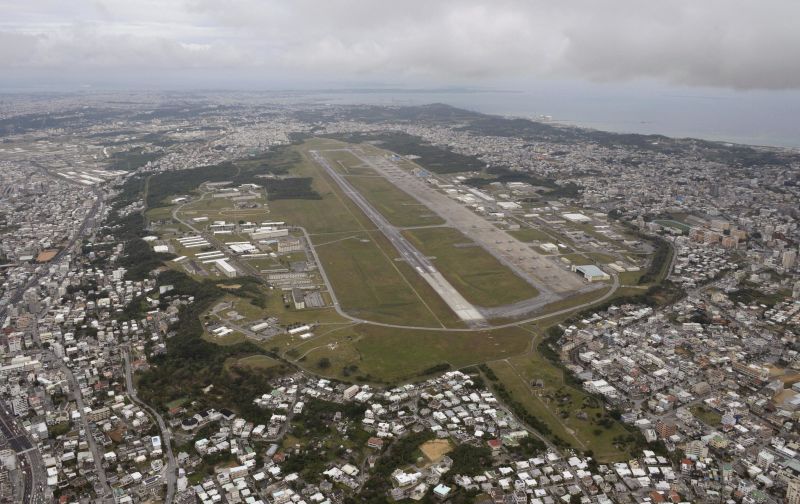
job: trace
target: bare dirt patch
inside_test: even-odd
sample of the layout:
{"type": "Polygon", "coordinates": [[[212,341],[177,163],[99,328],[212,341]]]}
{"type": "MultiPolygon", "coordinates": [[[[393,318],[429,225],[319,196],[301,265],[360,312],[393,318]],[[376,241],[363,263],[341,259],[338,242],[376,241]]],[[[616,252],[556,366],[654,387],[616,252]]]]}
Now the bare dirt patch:
{"type": "Polygon", "coordinates": [[[420,446],[420,450],[424,457],[426,462],[433,464],[441,460],[445,455],[454,449],[448,439],[435,439],[426,442],[420,446]]]}

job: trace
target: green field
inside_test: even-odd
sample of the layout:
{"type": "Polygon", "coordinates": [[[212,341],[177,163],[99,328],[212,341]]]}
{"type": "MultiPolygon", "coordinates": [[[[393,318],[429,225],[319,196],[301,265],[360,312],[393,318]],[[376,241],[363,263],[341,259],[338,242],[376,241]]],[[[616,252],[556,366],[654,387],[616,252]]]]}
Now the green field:
{"type": "Polygon", "coordinates": [[[392,383],[418,379],[430,368],[447,363],[455,369],[480,363],[487,359],[498,359],[524,352],[530,343],[532,334],[517,327],[497,330],[450,332],[431,330],[399,329],[363,324],[342,327],[304,342],[284,341],[280,349],[289,360],[302,359],[298,364],[314,372],[338,378],[344,378],[343,369],[348,366],[355,366],[348,379],[352,380],[357,376],[373,381],[392,383]],[[330,366],[320,370],[318,364],[323,357],[330,362],[330,366]]]}
{"type": "Polygon", "coordinates": [[[618,277],[621,285],[636,285],[644,272],[640,270],[640,271],[623,272],[618,274],[618,277]]]}
{"type": "MultiPolygon", "coordinates": [[[[343,309],[354,316],[383,323],[408,324],[429,327],[462,327],[455,315],[429,286],[407,264],[393,260],[399,255],[382,234],[375,232],[371,222],[341,191],[327,176],[324,171],[304,155],[301,161],[293,166],[291,174],[313,177],[312,187],[323,197],[318,200],[281,200],[270,203],[270,219],[283,221],[304,227],[308,232],[343,309]]],[[[301,150],[335,148],[339,144],[329,141],[313,141],[305,144],[301,150]]]]}
{"type": "MultiPolygon", "coordinates": [[[[329,150],[322,153],[330,162],[331,167],[340,173],[347,175],[376,175],[375,171],[350,152],[343,150],[329,150]]],[[[341,144],[342,147],[348,144],[341,144]]]]}
{"type": "Polygon", "coordinates": [[[260,354],[256,354],[236,359],[237,358],[228,358],[224,364],[226,369],[229,369],[233,367],[247,367],[253,369],[266,369],[283,366],[283,363],[266,355],[260,354]]]}
{"type": "Polygon", "coordinates": [[[718,427],[721,423],[722,415],[702,405],[696,405],[690,408],[691,413],[700,421],[706,424],[711,427],[718,427]]]}
{"type": "MultiPolygon", "coordinates": [[[[319,200],[287,199],[269,203],[269,213],[262,209],[263,219],[279,220],[305,227],[309,232],[313,243],[344,310],[356,317],[387,323],[408,324],[429,327],[462,327],[456,316],[421,278],[404,263],[393,261],[398,254],[381,233],[372,232],[371,223],[306,156],[291,168],[292,175],[313,176],[312,187],[323,196],[319,200]]],[[[188,216],[210,214],[212,220],[229,210],[230,202],[217,198],[205,198],[185,206],[182,213],[188,216]]],[[[304,258],[302,252],[282,257],[280,262],[304,258]]],[[[307,146],[316,148],[330,147],[329,142],[314,142],[307,146]]],[[[242,239],[231,235],[225,241],[242,239]]]]}
{"type": "Polygon", "coordinates": [[[323,170],[310,160],[306,153],[308,149],[336,148],[339,144],[321,141],[315,141],[304,144],[304,148],[296,147],[302,154],[302,159],[291,167],[291,175],[306,177],[313,177],[312,188],[322,196],[320,200],[285,199],[270,201],[268,219],[278,221],[282,220],[303,227],[311,234],[331,234],[356,231],[374,227],[366,216],[340,192],[333,182],[324,174],[323,170]]]}
{"type": "Polygon", "coordinates": [[[535,297],[539,293],[536,289],[501,263],[493,256],[458,231],[452,228],[431,228],[427,229],[406,230],[404,234],[414,246],[426,255],[436,257],[432,260],[436,267],[459,292],[471,303],[485,307],[495,307],[535,297]]]}
{"type": "Polygon", "coordinates": [[[540,241],[545,242],[553,242],[555,238],[553,238],[542,230],[531,228],[520,228],[522,229],[508,231],[508,234],[524,242],[540,241]]]}
{"type": "Polygon", "coordinates": [[[400,227],[436,225],[444,223],[444,220],[404,191],[398,188],[377,172],[364,164],[361,160],[349,152],[340,150],[329,150],[322,152],[333,168],[346,176],[351,185],[364,196],[374,208],[380,212],[391,224],[400,227]]]}
{"type": "Polygon", "coordinates": [[[149,221],[158,220],[170,220],[172,216],[171,215],[172,207],[160,207],[158,208],[150,209],[145,212],[145,216],[149,221]]]}
{"type": "Polygon", "coordinates": [[[371,176],[348,176],[348,180],[369,202],[378,211],[393,225],[399,227],[426,226],[444,224],[444,220],[425,206],[406,193],[396,187],[384,177],[377,175],[371,176]]]}
{"type": "Polygon", "coordinates": [[[620,437],[626,437],[629,432],[618,422],[607,419],[603,420],[605,414],[602,402],[590,396],[582,390],[565,382],[563,371],[537,352],[532,352],[503,360],[491,362],[489,366],[509,393],[524,406],[527,411],[545,423],[553,433],[581,450],[592,450],[599,461],[624,460],[628,455],[627,448],[618,442],[620,437]],[[535,386],[536,380],[541,380],[542,387],[535,386]],[[581,412],[587,416],[581,418],[577,415],[581,412]]]}
{"type": "MultiPolygon", "coordinates": [[[[229,312],[234,311],[240,316],[244,318],[237,321],[231,320],[238,325],[245,325],[249,322],[260,319],[268,315],[265,310],[251,303],[249,299],[231,295],[226,295],[218,302],[214,306],[224,303],[228,303],[232,306],[218,311],[217,316],[226,320],[229,312]]],[[[266,296],[266,292],[262,295],[266,296]]]]}
{"type": "Polygon", "coordinates": [[[340,302],[342,308],[350,314],[359,318],[397,324],[407,324],[412,322],[416,325],[435,327],[441,327],[441,323],[403,274],[399,271],[393,257],[385,254],[372,233],[360,232],[335,242],[320,245],[314,240],[317,253],[340,302]]]}
{"type": "Polygon", "coordinates": [[[684,223],[673,220],[655,220],[654,222],[662,226],[672,228],[680,231],[684,233],[684,234],[688,233],[691,228],[692,227],[684,223]]]}
{"type": "MultiPolygon", "coordinates": [[[[290,168],[290,175],[312,177],[312,187],[322,199],[283,199],[270,202],[243,219],[283,221],[306,228],[343,309],[352,315],[377,322],[431,327],[427,329],[400,329],[350,321],[338,315],[334,309],[298,310],[285,306],[279,291],[270,291],[265,310],[250,305],[248,300],[237,301],[237,311],[251,321],[266,315],[277,316],[283,326],[292,323],[316,323],[311,339],[303,340],[285,334],[257,344],[314,373],[348,381],[395,383],[418,380],[432,373],[488,362],[499,381],[524,408],[545,422],[554,434],[581,450],[593,450],[600,461],[618,460],[628,455],[627,446],[619,440],[629,434],[618,422],[609,422],[601,404],[578,387],[569,384],[561,369],[530,348],[535,333],[566,318],[569,314],[551,316],[534,325],[493,330],[446,332],[439,327],[465,328],[444,302],[407,263],[395,260],[399,254],[369,220],[306,154],[308,149],[322,150],[340,148],[341,142],[314,140],[292,148],[302,155],[290,168]],[[545,386],[533,391],[530,383],[540,378],[545,386]],[[575,416],[582,411],[587,418],[575,416]]],[[[441,227],[404,231],[411,242],[432,259],[439,271],[471,302],[482,307],[498,306],[537,296],[537,290],[455,229],[441,227]]],[[[366,176],[372,172],[346,151],[325,153],[392,223],[399,225],[421,225],[420,219],[428,219],[412,198],[383,179],[366,176]]],[[[239,220],[231,211],[231,202],[208,198],[183,207],[187,217],[206,214],[212,219],[239,220]]],[[[550,313],[600,298],[607,289],[585,293],[547,305],[542,313],[550,313]]],[[[226,366],[269,368],[280,364],[269,357],[250,356],[226,362],[226,366]]],[[[525,241],[554,240],[538,229],[524,229],[510,233],[525,241]]],[[[203,337],[223,345],[246,340],[243,334],[234,333],[225,338],[203,337]]],[[[605,262],[611,257],[598,253],[593,259],[605,262]]],[[[166,217],[166,211],[153,214],[166,217]]]]}
{"type": "MultiPolygon", "coordinates": [[[[442,331],[443,327],[465,329],[464,325],[414,269],[405,262],[396,260],[399,254],[373,224],[306,154],[309,149],[323,150],[336,169],[341,171],[389,221],[398,226],[416,226],[442,222],[410,197],[345,151],[328,151],[345,145],[335,141],[315,140],[289,148],[301,154],[288,167],[290,176],[312,177],[312,187],[322,199],[283,199],[263,202],[263,208],[234,212],[230,200],[206,197],[182,207],[182,217],[208,215],[210,219],[280,221],[306,228],[344,310],[352,315],[376,322],[422,326],[430,329],[400,329],[352,321],[338,315],[333,308],[298,310],[284,304],[280,290],[262,290],[267,294],[265,309],[229,294],[222,299],[234,301],[234,309],[247,319],[232,323],[247,327],[252,320],[275,315],[283,326],[294,323],[315,324],[312,337],[304,340],[284,333],[255,345],[313,373],[351,382],[392,383],[415,381],[441,371],[487,363],[498,379],[489,384],[507,391],[522,407],[544,423],[549,431],[579,450],[592,450],[599,461],[624,460],[632,452],[631,433],[608,415],[601,403],[576,385],[557,363],[547,360],[533,344],[545,329],[568,318],[571,314],[549,315],[535,323],[494,330],[442,331]]],[[[484,250],[453,228],[436,227],[404,231],[409,240],[431,259],[438,269],[470,302],[480,306],[498,306],[537,296],[536,290],[484,250]]],[[[225,369],[242,368],[268,370],[282,365],[280,360],[248,352],[225,361],[225,369]]],[[[611,288],[607,285],[598,291],[583,293],[548,304],[540,313],[549,314],[600,298],[611,288]]],[[[541,229],[525,228],[510,233],[521,240],[571,243],[559,233],[552,238],[541,229]]],[[[224,346],[250,340],[236,331],[223,339],[204,334],[203,338],[224,346]]],[[[168,219],[173,206],[147,211],[151,219],[168,219]]],[[[623,284],[635,284],[641,272],[619,275],[623,284]]],[[[586,253],[592,259],[604,264],[615,258],[608,254],[586,253]]],[[[638,288],[621,288],[614,296],[642,293],[638,288]]],[[[265,267],[275,262],[268,259],[255,259],[250,264],[265,267]]],[[[597,237],[592,226],[575,226],[597,237]]],[[[294,254],[281,257],[281,263],[294,258],[294,254]]],[[[235,237],[226,236],[219,241],[233,241],[235,237]]],[[[370,152],[381,152],[370,145],[370,152]]]]}

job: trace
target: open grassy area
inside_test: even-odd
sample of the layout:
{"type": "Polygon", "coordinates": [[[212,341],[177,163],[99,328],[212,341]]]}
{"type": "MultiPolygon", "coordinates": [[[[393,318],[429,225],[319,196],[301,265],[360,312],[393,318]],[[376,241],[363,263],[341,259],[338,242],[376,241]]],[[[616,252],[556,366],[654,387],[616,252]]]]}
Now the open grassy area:
{"type": "Polygon", "coordinates": [[[470,302],[480,306],[491,307],[507,304],[534,297],[539,294],[537,290],[490,254],[465,236],[459,231],[452,228],[430,228],[426,229],[407,230],[403,233],[421,252],[434,257],[433,262],[436,267],[459,292],[470,302]]]}
{"type": "Polygon", "coordinates": [[[506,360],[491,362],[489,366],[506,389],[531,414],[543,421],[553,433],[573,446],[582,450],[592,450],[599,461],[607,462],[626,459],[629,455],[624,445],[617,442],[630,434],[620,423],[610,419],[605,411],[601,401],[590,396],[581,389],[569,385],[565,382],[562,370],[558,368],[537,352],[528,354],[514,356],[506,360]]]}
{"type": "Polygon", "coordinates": [[[522,228],[517,230],[507,231],[510,235],[524,242],[540,241],[545,242],[553,242],[555,238],[553,238],[542,230],[531,228],[522,228]]]}
{"type": "Polygon", "coordinates": [[[166,409],[170,409],[182,406],[187,403],[189,399],[185,397],[183,398],[179,398],[169,402],[165,404],[166,409]]]}
{"type": "Polygon", "coordinates": [[[292,165],[290,172],[294,176],[313,178],[311,186],[322,197],[317,200],[278,200],[269,202],[269,220],[281,220],[303,227],[311,234],[331,234],[361,230],[374,227],[367,217],[343,194],[318,165],[311,160],[307,150],[316,149],[336,148],[342,145],[337,142],[318,140],[311,140],[295,148],[301,155],[299,160],[292,165]]]}
{"type": "Polygon", "coordinates": [[[234,358],[227,359],[224,365],[226,369],[234,367],[246,367],[259,370],[273,368],[283,366],[283,363],[266,355],[260,354],[256,354],[236,359],[234,358]]]}
{"type": "Polygon", "coordinates": [[[161,207],[147,210],[145,214],[146,218],[150,221],[159,220],[167,220],[172,218],[171,214],[172,208],[171,206],[169,207],[161,207]]]}
{"type": "Polygon", "coordinates": [[[379,212],[394,226],[402,227],[436,225],[443,224],[444,220],[427,207],[406,193],[399,189],[382,176],[376,174],[372,176],[349,176],[348,180],[369,202],[379,212]]]}
{"type": "MultiPolygon", "coordinates": [[[[299,310],[284,305],[279,291],[269,291],[265,309],[258,309],[245,300],[237,300],[236,310],[248,320],[275,315],[283,326],[292,323],[316,323],[312,337],[305,340],[283,334],[257,344],[314,373],[348,381],[396,383],[418,380],[446,369],[457,369],[488,362],[503,387],[532,414],[543,421],[554,434],[581,450],[593,450],[599,461],[618,460],[628,456],[627,445],[620,440],[631,435],[619,423],[610,421],[601,403],[570,383],[560,368],[530,348],[534,335],[569,316],[556,315],[525,328],[447,332],[435,328],[463,326],[443,301],[407,263],[395,260],[398,254],[388,241],[306,154],[308,149],[325,150],[342,146],[338,142],[315,140],[291,148],[301,154],[290,168],[290,175],[312,178],[311,186],[321,199],[278,199],[253,212],[253,220],[281,220],[307,229],[344,310],[362,318],[383,322],[427,326],[432,329],[399,329],[353,322],[339,316],[333,309],[299,310]],[[531,386],[539,378],[543,387],[531,386]]],[[[481,306],[497,306],[536,296],[537,290],[459,232],[450,228],[407,230],[407,236],[422,252],[435,257],[434,264],[469,301],[481,306]]],[[[330,153],[334,162],[389,220],[397,225],[419,225],[420,207],[408,203],[412,198],[381,178],[368,177],[371,171],[347,152],[330,153]]],[[[184,207],[185,216],[208,214],[213,219],[239,220],[231,214],[230,201],[208,199],[184,207]]],[[[226,366],[269,369],[281,363],[266,356],[245,355],[225,362],[226,366]]],[[[578,295],[545,306],[546,314],[600,298],[609,287],[578,295]]],[[[524,241],[553,240],[539,229],[526,229],[510,232],[524,241]]],[[[203,337],[222,345],[245,341],[243,334],[234,333],[224,338],[203,337]]],[[[608,259],[603,253],[595,258],[601,262],[608,259]]]]}
{"type": "MultiPolygon", "coordinates": [[[[350,152],[343,150],[329,150],[322,153],[330,162],[331,167],[340,173],[347,175],[375,175],[376,171],[364,163],[350,152]]],[[[341,143],[343,146],[348,144],[341,143]]]]}
{"type": "Polygon", "coordinates": [[[233,345],[247,341],[247,337],[239,331],[235,331],[227,335],[220,337],[207,332],[203,333],[203,339],[216,344],[223,346],[233,345]]]}
{"type": "Polygon", "coordinates": [[[420,325],[438,326],[439,322],[417,293],[395,266],[391,257],[387,257],[378,246],[370,233],[355,233],[352,238],[317,247],[317,253],[328,276],[333,285],[343,309],[352,315],[371,320],[401,324],[413,321],[420,325]]]}
{"type": "Polygon", "coordinates": [[[398,188],[372,168],[366,165],[354,155],[344,150],[327,150],[322,153],[328,160],[332,168],[347,176],[348,180],[369,202],[377,210],[392,224],[399,227],[435,225],[444,223],[443,219],[404,191],[398,188]]]}
{"type": "MultiPolygon", "coordinates": [[[[320,200],[282,200],[271,202],[269,218],[303,226],[309,233],[322,263],[344,310],[360,318],[390,323],[406,324],[412,321],[414,325],[435,327],[459,325],[455,316],[418,275],[404,264],[393,260],[399,255],[382,234],[375,232],[371,222],[307,156],[303,156],[301,161],[295,164],[291,170],[293,175],[313,177],[312,187],[322,196],[320,200]]],[[[334,148],[340,144],[328,141],[310,141],[299,150],[334,148]]]]}
{"type": "Polygon", "coordinates": [[[213,306],[218,306],[222,303],[228,303],[230,307],[221,309],[217,312],[217,316],[224,320],[229,320],[240,325],[245,325],[249,322],[260,319],[269,315],[265,310],[251,303],[250,299],[230,295],[225,297],[213,306]],[[236,315],[243,318],[237,320],[236,315]],[[235,314],[230,312],[236,312],[235,314]]]}
{"type": "Polygon", "coordinates": [[[703,405],[694,405],[690,410],[693,415],[700,421],[706,424],[711,427],[718,427],[721,422],[722,415],[710,409],[703,405]]]}
{"type": "Polygon", "coordinates": [[[531,340],[531,333],[519,328],[496,330],[449,332],[432,330],[398,329],[362,324],[340,327],[306,341],[284,339],[279,342],[279,349],[287,358],[294,360],[304,358],[298,364],[314,372],[342,379],[353,380],[358,376],[369,381],[393,383],[418,379],[434,367],[448,364],[454,369],[477,364],[489,359],[503,358],[524,352],[531,340]],[[330,366],[321,370],[317,365],[322,358],[329,359],[330,366]],[[346,377],[343,373],[343,369],[349,366],[357,366],[346,377]]]}
{"type": "Polygon", "coordinates": [[[676,229],[684,233],[688,233],[691,228],[692,227],[684,223],[673,220],[655,220],[654,222],[665,227],[676,229]]]}
{"type": "Polygon", "coordinates": [[[641,271],[636,271],[624,272],[617,274],[621,285],[636,285],[644,272],[640,270],[641,271]]]}

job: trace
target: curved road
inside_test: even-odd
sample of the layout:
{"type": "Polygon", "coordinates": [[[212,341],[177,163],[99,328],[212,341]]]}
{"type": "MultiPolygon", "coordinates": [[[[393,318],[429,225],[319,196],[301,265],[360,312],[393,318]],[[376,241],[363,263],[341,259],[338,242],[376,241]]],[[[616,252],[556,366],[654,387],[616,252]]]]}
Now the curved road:
{"type": "Polygon", "coordinates": [[[165,504],[170,504],[173,502],[175,493],[177,476],[177,465],[172,448],[171,435],[170,431],[166,426],[162,416],[147,404],[138,398],[135,388],[133,384],[129,353],[128,348],[122,349],[125,371],[125,377],[127,392],[132,402],[138,405],[156,420],[158,426],[161,432],[162,442],[162,447],[165,447],[168,462],[167,464],[165,477],[167,485],[167,490],[165,500],[165,504]]]}
{"type": "MultiPolygon", "coordinates": [[[[537,321],[583,309],[604,301],[611,297],[619,287],[619,280],[616,274],[612,275],[613,282],[609,291],[599,298],[560,310],[501,324],[488,324],[479,328],[448,328],[394,324],[374,321],[360,318],[350,315],[342,309],[331,283],[324,269],[310,238],[309,234],[305,228],[293,225],[293,229],[297,229],[302,231],[317,264],[322,278],[330,295],[334,308],[339,315],[354,322],[391,328],[453,332],[470,332],[508,328],[537,321]]],[[[180,210],[191,201],[176,207],[172,212],[172,218],[213,243],[217,240],[211,235],[200,230],[179,216],[180,210]]],[[[243,271],[252,271],[251,267],[232,256],[231,261],[238,265],[243,271]]],[[[260,278],[257,273],[255,278],[260,278]]]]}

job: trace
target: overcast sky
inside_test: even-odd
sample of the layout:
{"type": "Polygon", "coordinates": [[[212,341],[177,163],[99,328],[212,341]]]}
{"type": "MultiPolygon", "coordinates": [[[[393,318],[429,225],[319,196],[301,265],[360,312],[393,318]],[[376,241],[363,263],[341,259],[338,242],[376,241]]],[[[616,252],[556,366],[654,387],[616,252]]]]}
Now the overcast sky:
{"type": "Polygon", "coordinates": [[[496,82],[532,79],[567,79],[591,82],[633,82],[642,79],[673,85],[749,90],[797,89],[800,85],[800,0],[675,0],[660,2],[637,0],[519,0],[95,0],[0,0],[0,69],[9,81],[24,79],[113,83],[135,77],[155,82],[188,75],[199,87],[209,83],[236,87],[236,81],[311,85],[392,83],[434,85],[486,85],[496,82]]]}

